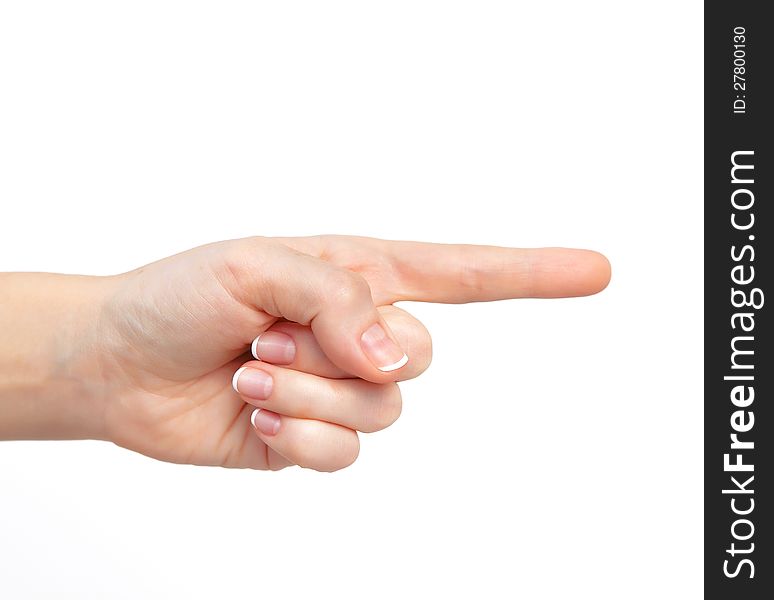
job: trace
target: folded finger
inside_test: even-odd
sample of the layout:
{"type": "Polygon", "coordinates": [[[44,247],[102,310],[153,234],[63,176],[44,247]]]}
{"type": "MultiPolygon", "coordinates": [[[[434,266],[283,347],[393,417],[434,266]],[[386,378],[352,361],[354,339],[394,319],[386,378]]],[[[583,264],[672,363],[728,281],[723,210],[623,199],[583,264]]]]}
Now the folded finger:
{"type": "Polygon", "coordinates": [[[331,379],[264,363],[253,361],[247,363],[236,372],[233,381],[234,388],[246,402],[259,408],[296,418],[320,420],[338,424],[348,428],[364,432],[374,432],[388,427],[400,416],[402,403],[400,391],[396,383],[376,384],[358,379],[331,379]]]}
{"type": "Polygon", "coordinates": [[[251,415],[251,423],[256,434],[270,449],[294,464],[315,470],[329,472],[338,470],[353,464],[359,453],[359,440],[356,432],[345,427],[328,422],[296,418],[278,414],[265,409],[256,408],[251,415]]]}

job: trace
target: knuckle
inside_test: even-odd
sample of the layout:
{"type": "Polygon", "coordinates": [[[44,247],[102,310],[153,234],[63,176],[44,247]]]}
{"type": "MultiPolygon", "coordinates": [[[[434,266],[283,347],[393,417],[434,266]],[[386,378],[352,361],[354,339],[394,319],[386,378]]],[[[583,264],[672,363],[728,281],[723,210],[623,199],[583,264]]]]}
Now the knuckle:
{"type": "Polygon", "coordinates": [[[337,471],[353,464],[359,455],[359,440],[355,431],[348,431],[342,432],[334,438],[325,439],[330,433],[316,427],[309,427],[301,431],[288,446],[288,452],[294,463],[301,467],[326,472],[337,471]]]}
{"type": "Polygon", "coordinates": [[[432,361],[433,350],[432,339],[430,334],[423,324],[419,323],[419,327],[416,333],[416,337],[412,345],[412,358],[414,358],[414,365],[418,369],[414,377],[419,375],[428,369],[432,361]]]}
{"type": "Polygon", "coordinates": [[[366,298],[370,300],[371,294],[370,288],[366,280],[360,275],[352,271],[344,269],[333,269],[326,277],[323,292],[327,301],[332,301],[340,305],[351,305],[356,304],[366,298]]]}
{"type": "Polygon", "coordinates": [[[358,458],[360,450],[360,446],[359,439],[354,430],[351,434],[346,436],[347,441],[343,443],[339,453],[332,465],[331,472],[345,468],[352,465],[358,458]]]}
{"type": "Polygon", "coordinates": [[[366,426],[362,431],[369,433],[382,430],[392,425],[400,417],[402,410],[402,398],[399,386],[395,383],[384,384],[384,391],[379,399],[371,403],[372,409],[371,414],[367,420],[366,426]]]}
{"type": "Polygon", "coordinates": [[[299,466],[307,468],[313,467],[319,454],[319,436],[308,428],[304,428],[296,433],[291,439],[287,441],[285,450],[286,454],[290,460],[299,466]]]}

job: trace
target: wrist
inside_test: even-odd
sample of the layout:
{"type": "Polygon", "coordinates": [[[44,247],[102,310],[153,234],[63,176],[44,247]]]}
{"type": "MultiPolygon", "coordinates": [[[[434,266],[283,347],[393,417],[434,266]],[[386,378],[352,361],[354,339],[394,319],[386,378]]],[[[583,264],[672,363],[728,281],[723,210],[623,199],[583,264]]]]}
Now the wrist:
{"type": "Polygon", "coordinates": [[[101,364],[99,332],[102,328],[102,311],[112,278],[59,275],[40,273],[0,274],[0,407],[0,439],[105,439],[104,413],[106,393],[101,364]]]}

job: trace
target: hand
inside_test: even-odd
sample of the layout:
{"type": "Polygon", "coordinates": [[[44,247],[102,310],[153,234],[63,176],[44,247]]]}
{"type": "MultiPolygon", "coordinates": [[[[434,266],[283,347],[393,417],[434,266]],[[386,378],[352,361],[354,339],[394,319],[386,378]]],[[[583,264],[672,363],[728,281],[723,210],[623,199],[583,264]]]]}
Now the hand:
{"type": "MultiPolygon", "coordinates": [[[[302,238],[250,238],[203,246],[116,277],[69,279],[46,284],[58,287],[67,313],[65,332],[42,359],[58,366],[48,371],[77,388],[79,400],[55,411],[11,408],[0,402],[0,437],[97,437],[162,460],[207,465],[276,469],[292,464],[332,471],[350,464],[358,454],[357,431],[374,431],[390,424],[400,413],[400,396],[395,382],[421,373],[430,364],[430,338],[421,324],[391,303],[402,300],[458,303],[512,298],[581,296],[601,291],[610,279],[607,259],[592,251],[556,249],[522,250],[477,246],[440,245],[335,236],[302,238]],[[257,335],[256,351],[264,360],[247,362],[249,349],[257,335]],[[252,404],[261,408],[251,425],[252,404]],[[241,394],[234,393],[233,378],[241,394]]],[[[48,406],[41,392],[36,405],[48,406]]],[[[17,324],[18,337],[28,337],[17,324]]]]}

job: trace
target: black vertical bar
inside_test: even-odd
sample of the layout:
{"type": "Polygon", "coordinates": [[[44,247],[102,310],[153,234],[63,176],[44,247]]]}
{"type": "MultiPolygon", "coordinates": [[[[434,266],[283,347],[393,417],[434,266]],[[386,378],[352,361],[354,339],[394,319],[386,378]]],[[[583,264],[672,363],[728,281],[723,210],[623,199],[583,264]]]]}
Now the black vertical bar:
{"type": "Polygon", "coordinates": [[[705,598],[774,599],[774,537],[771,530],[774,441],[772,326],[769,303],[774,304],[774,291],[769,286],[774,258],[771,239],[774,168],[772,164],[772,127],[769,112],[774,109],[772,92],[774,25],[765,15],[771,8],[770,2],[728,1],[705,2],[705,145],[704,170],[705,198],[705,380],[704,391],[705,413],[705,522],[704,573],[705,598]]]}

